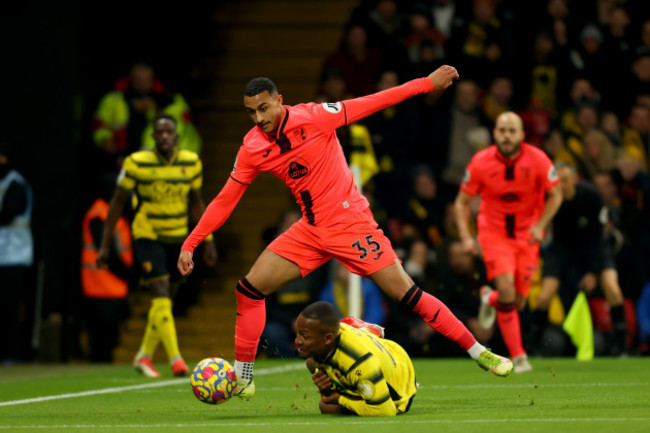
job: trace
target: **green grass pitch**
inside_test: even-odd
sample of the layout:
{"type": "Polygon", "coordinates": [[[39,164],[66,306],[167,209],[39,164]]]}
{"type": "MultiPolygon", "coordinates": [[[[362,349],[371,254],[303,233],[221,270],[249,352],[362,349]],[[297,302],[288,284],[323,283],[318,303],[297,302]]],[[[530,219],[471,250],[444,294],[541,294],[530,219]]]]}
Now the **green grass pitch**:
{"type": "Polygon", "coordinates": [[[580,362],[570,359],[533,359],[534,372],[501,379],[481,370],[469,359],[439,360],[414,360],[416,371],[421,386],[409,413],[391,418],[372,418],[321,416],[317,408],[318,396],[307,372],[299,361],[279,361],[261,360],[256,363],[257,396],[249,402],[234,398],[223,405],[213,406],[199,402],[190,391],[189,378],[172,378],[166,365],[159,365],[164,377],[154,380],[141,377],[127,366],[72,366],[35,365],[0,368],[0,431],[31,432],[210,432],[237,431],[270,433],[300,431],[337,433],[350,432],[489,432],[499,433],[520,432],[622,433],[650,432],[650,358],[600,358],[589,362],[580,362]]]}

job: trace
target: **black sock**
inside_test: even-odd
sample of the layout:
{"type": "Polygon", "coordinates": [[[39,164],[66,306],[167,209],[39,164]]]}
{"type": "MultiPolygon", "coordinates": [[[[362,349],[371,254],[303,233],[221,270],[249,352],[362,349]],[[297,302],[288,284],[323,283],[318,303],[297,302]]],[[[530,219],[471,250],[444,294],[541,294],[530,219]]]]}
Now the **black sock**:
{"type": "Polygon", "coordinates": [[[623,352],[627,349],[626,336],[627,338],[627,324],[625,318],[625,313],[623,305],[619,305],[610,307],[610,313],[612,321],[614,335],[615,341],[615,346],[618,351],[623,352]]]}
{"type": "Polygon", "coordinates": [[[542,336],[548,324],[548,311],[538,308],[532,311],[532,321],[529,332],[527,333],[526,342],[529,347],[534,348],[539,348],[541,341],[542,336]]]}

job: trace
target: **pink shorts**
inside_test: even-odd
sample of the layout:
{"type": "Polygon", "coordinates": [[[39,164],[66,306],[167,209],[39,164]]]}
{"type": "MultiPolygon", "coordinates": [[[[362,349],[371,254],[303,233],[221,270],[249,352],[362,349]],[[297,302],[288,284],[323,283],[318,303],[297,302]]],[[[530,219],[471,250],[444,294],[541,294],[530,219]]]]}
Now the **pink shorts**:
{"type": "Polygon", "coordinates": [[[336,258],[350,271],[365,277],[395,263],[398,259],[389,240],[378,226],[369,209],[328,227],[319,227],[310,225],[302,218],[268,245],[268,249],[299,266],[302,276],[305,276],[332,258],[336,258]]]}
{"type": "Polygon", "coordinates": [[[514,275],[515,281],[515,290],[523,296],[527,296],[533,278],[537,270],[539,262],[539,243],[529,244],[527,239],[514,239],[506,237],[501,234],[496,234],[484,231],[478,235],[478,241],[481,247],[482,255],[486,268],[488,281],[500,275],[510,273],[514,275]]]}

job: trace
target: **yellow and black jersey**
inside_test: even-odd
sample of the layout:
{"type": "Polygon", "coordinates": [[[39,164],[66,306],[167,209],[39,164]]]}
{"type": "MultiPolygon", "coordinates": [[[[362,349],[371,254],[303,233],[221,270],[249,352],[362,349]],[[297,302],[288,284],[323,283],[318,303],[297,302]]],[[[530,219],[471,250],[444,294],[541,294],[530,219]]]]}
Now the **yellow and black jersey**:
{"type": "Polygon", "coordinates": [[[190,190],[197,190],[201,188],[202,182],[202,164],[197,154],[189,151],[176,149],[174,154],[169,161],[165,159],[155,149],[136,152],[130,155],[125,159],[122,170],[118,179],[118,185],[128,191],[133,191],[137,202],[135,215],[132,224],[132,232],[135,239],[145,238],[167,243],[173,243],[182,242],[188,233],[188,197],[190,190]]]}
{"type": "Polygon", "coordinates": [[[393,341],[380,338],[366,331],[341,323],[338,345],[324,360],[315,360],[320,364],[318,368],[326,372],[334,384],[335,390],[341,393],[338,403],[361,416],[388,416],[406,412],[416,391],[414,367],[408,355],[403,348],[393,341]]]}

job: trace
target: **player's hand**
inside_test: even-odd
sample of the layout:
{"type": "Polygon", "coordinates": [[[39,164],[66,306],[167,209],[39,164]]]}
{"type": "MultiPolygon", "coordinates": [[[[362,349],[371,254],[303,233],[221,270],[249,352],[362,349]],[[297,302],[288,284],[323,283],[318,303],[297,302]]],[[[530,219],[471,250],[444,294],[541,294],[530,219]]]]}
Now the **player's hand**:
{"type": "Polygon", "coordinates": [[[452,85],[453,81],[459,79],[459,75],[457,71],[453,66],[443,65],[430,74],[428,77],[433,84],[435,89],[445,89],[452,85]]]}
{"type": "Polygon", "coordinates": [[[329,394],[333,385],[332,381],[326,373],[321,370],[317,370],[312,374],[312,379],[321,394],[329,394]]]}
{"type": "Polygon", "coordinates": [[[332,393],[325,394],[321,394],[321,400],[326,403],[331,404],[338,404],[339,399],[341,395],[337,392],[330,392],[332,393]]]}
{"type": "Polygon", "coordinates": [[[188,276],[193,271],[194,265],[192,258],[193,254],[189,251],[181,250],[178,261],[177,266],[182,276],[188,276]]]}
{"type": "Polygon", "coordinates": [[[205,242],[203,252],[203,261],[207,266],[212,267],[217,264],[218,255],[213,241],[205,242]]]}
{"type": "Polygon", "coordinates": [[[104,247],[100,247],[98,251],[96,260],[96,264],[98,268],[107,269],[108,267],[107,262],[109,258],[110,254],[109,249],[104,247]]]}
{"type": "Polygon", "coordinates": [[[467,237],[463,237],[461,240],[462,245],[463,249],[464,252],[474,254],[472,255],[477,255],[478,251],[475,239],[469,236],[467,237]]]}
{"type": "Polygon", "coordinates": [[[578,287],[582,289],[587,293],[591,292],[596,288],[597,284],[597,278],[595,274],[590,272],[587,272],[582,278],[578,284],[578,287]]]}
{"type": "Polygon", "coordinates": [[[529,229],[529,233],[531,236],[529,243],[532,244],[541,242],[544,238],[544,230],[543,228],[538,226],[539,225],[534,225],[529,229]]]}

